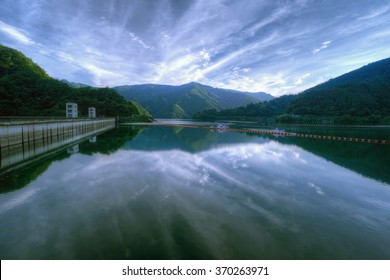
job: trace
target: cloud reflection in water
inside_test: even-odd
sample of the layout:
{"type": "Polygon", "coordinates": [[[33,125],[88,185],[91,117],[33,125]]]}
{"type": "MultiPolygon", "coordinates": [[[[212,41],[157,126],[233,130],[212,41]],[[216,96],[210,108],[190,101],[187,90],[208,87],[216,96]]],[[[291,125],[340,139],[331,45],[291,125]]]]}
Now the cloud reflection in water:
{"type": "MultiPolygon", "coordinates": [[[[249,258],[364,258],[368,257],[379,258],[388,257],[390,244],[384,232],[390,228],[386,215],[390,209],[389,201],[390,195],[386,185],[363,177],[355,173],[324,160],[297,147],[269,142],[265,144],[240,144],[221,147],[193,154],[178,150],[162,151],[132,151],[120,150],[111,155],[95,154],[91,156],[77,154],[67,159],[55,163],[35,181],[20,191],[0,196],[0,225],[4,229],[0,234],[0,245],[13,252],[11,256],[30,258],[249,258]],[[12,196],[25,197],[23,203],[11,204],[1,202],[16,200],[12,196]],[[14,222],[5,227],[2,221],[5,216],[14,222]],[[28,246],[37,250],[24,251],[28,246]],[[18,240],[5,244],[5,240],[18,240]]],[[[11,255],[0,255],[6,258],[11,255]]]]}

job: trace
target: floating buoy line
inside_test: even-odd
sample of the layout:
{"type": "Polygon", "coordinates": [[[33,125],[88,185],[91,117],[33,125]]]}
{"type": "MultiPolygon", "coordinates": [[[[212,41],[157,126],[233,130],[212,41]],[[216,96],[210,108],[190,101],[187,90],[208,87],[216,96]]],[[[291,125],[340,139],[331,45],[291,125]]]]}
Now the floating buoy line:
{"type": "Polygon", "coordinates": [[[250,133],[259,134],[280,136],[293,137],[313,139],[320,140],[324,140],[339,141],[360,143],[379,144],[390,144],[390,140],[371,139],[365,138],[348,137],[320,135],[304,133],[298,133],[279,131],[266,130],[256,129],[246,129],[232,128],[226,127],[222,128],[208,127],[191,125],[171,124],[153,124],[160,126],[178,127],[187,128],[200,128],[213,131],[218,131],[220,132],[225,131],[229,131],[243,133],[250,133]]]}

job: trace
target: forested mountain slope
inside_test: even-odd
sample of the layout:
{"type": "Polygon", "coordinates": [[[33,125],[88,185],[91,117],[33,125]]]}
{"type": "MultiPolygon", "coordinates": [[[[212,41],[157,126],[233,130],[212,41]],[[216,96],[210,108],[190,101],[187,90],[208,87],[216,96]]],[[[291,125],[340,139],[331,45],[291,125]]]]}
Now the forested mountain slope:
{"type": "Polygon", "coordinates": [[[375,115],[383,117],[390,116],[390,58],[388,58],[368,65],[356,70],[309,89],[298,95],[288,106],[287,111],[289,113],[300,115],[305,115],[309,114],[338,116],[348,114],[352,116],[366,116],[375,115]]]}
{"type": "Polygon", "coordinates": [[[297,95],[290,95],[284,96],[265,102],[243,106],[228,110],[206,110],[196,115],[196,117],[201,119],[225,117],[252,117],[280,116],[276,119],[283,122],[304,122],[307,120],[306,116],[315,117],[319,122],[322,117],[331,117],[326,120],[332,120],[336,123],[353,124],[353,123],[370,124],[374,124],[383,121],[387,124],[390,120],[390,57],[367,65],[361,68],[348,73],[311,88],[297,95]]]}
{"type": "Polygon", "coordinates": [[[248,93],[211,87],[196,83],[191,83],[179,86],[155,85],[152,84],[114,87],[114,89],[123,96],[128,99],[134,100],[142,105],[156,117],[175,118],[190,118],[195,114],[207,109],[214,109],[218,110],[237,107],[261,101],[273,99],[271,95],[264,93],[248,93]]]}
{"type": "Polygon", "coordinates": [[[98,116],[115,116],[128,117],[138,115],[151,116],[148,112],[138,104],[126,100],[112,89],[106,88],[96,89],[98,88],[85,87],[77,89],[71,87],[64,83],[52,78],[41,68],[30,59],[25,56],[19,51],[0,45],[0,116],[48,116],[65,117],[65,103],[72,102],[78,103],[79,116],[88,116],[88,107],[95,107],[98,116]]]}

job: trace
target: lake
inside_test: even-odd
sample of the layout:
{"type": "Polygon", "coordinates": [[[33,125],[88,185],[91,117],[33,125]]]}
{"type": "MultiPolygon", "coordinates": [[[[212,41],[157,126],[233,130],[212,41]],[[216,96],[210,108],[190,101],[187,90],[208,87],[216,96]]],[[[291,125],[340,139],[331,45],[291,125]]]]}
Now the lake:
{"type": "MultiPolygon", "coordinates": [[[[178,126],[160,126],[124,125],[68,148],[0,179],[0,259],[390,259],[390,145],[314,139],[228,131],[209,131],[209,124],[182,121],[164,121],[178,126]],[[180,125],[196,125],[200,128],[184,127],[180,125]]],[[[390,128],[341,128],[287,127],[286,132],[380,139],[390,139],[390,128]]],[[[229,126],[239,128],[259,128],[253,123],[236,123],[229,126]]]]}

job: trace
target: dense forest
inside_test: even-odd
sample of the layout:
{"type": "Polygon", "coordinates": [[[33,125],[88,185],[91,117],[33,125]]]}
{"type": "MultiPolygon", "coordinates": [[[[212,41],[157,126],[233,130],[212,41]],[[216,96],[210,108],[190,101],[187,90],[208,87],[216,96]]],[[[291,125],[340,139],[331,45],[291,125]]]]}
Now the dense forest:
{"type": "Polygon", "coordinates": [[[298,115],[305,115],[310,114],[340,116],[347,114],[351,116],[360,117],[376,116],[381,117],[386,116],[390,116],[390,58],[367,65],[364,67],[341,76],[307,90],[297,96],[289,105],[286,112],[298,115]]]}
{"type": "Polygon", "coordinates": [[[138,116],[147,119],[151,117],[147,111],[135,102],[127,101],[115,91],[109,88],[94,88],[90,87],[72,88],[67,84],[52,78],[41,68],[20,52],[10,48],[0,45],[0,116],[46,116],[65,117],[65,105],[68,101],[78,103],[79,117],[88,116],[88,107],[95,107],[99,117],[111,117],[115,116],[126,117],[133,117],[138,116]]]}
{"type": "Polygon", "coordinates": [[[286,95],[281,97],[271,100],[239,107],[231,109],[222,110],[218,111],[215,109],[204,110],[204,111],[195,115],[194,117],[200,119],[207,119],[230,118],[230,117],[237,118],[246,118],[265,117],[269,117],[284,114],[288,105],[297,96],[293,95],[286,95]]]}
{"type": "Polygon", "coordinates": [[[144,107],[156,117],[163,118],[190,118],[195,114],[207,109],[214,109],[219,110],[243,106],[261,101],[270,100],[275,97],[262,92],[253,93],[243,92],[225,89],[211,87],[198,83],[193,82],[184,85],[176,86],[148,84],[142,85],[124,86],[114,87],[116,91],[127,99],[136,101],[144,107]]]}
{"type": "Polygon", "coordinates": [[[388,58],[368,65],[356,70],[309,89],[297,95],[283,96],[268,102],[263,102],[229,110],[206,110],[194,117],[202,119],[237,118],[257,118],[273,116],[276,121],[284,123],[317,122],[322,122],[340,124],[365,124],[390,123],[390,58],[388,58]]]}

